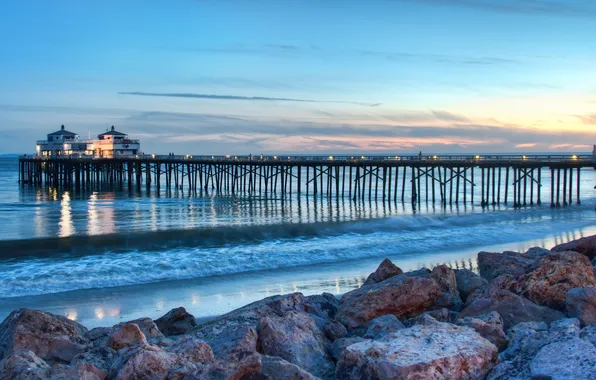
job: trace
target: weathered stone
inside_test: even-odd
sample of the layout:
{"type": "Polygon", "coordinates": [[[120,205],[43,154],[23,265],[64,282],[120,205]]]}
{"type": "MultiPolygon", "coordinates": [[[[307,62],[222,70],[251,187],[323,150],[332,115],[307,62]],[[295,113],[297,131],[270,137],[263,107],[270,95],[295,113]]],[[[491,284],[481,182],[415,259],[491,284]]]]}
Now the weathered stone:
{"type": "Polygon", "coordinates": [[[445,308],[440,308],[442,309],[437,309],[428,311],[421,314],[415,317],[403,321],[403,323],[407,328],[420,324],[424,324],[428,322],[429,316],[434,321],[444,322],[448,322],[450,323],[457,319],[456,317],[458,313],[453,312],[445,308]]]}
{"type": "Polygon", "coordinates": [[[232,324],[218,328],[205,328],[195,332],[195,336],[204,341],[211,347],[214,354],[217,358],[221,358],[230,359],[230,358],[239,359],[257,351],[257,341],[258,337],[256,329],[249,323],[243,324],[232,324]]]}
{"type": "Polygon", "coordinates": [[[569,340],[551,343],[541,348],[530,364],[530,372],[533,378],[540,378],[556,380],[569,380],[567,379],[589,380],[596,379],[596,348],[590,343],[584,340],[577,338],[569,340]]]}
{"type": "Polygon", "coordinates": [[[545,256],[536,263],[527,274],[523,275],[519,280],[516,287],[516,293],[521,295],[540,305],[547,306],[554,309],[564,311],[566,306],[566,297],[567,293],[570,289],[596,285],[596,279],[594,278],[592,266],[586,256],[575,252],[568,252],[555,253],[545,256]]]}
{"type": "Polygon", "coordinates": [[[324,327],[324,332],[326,337],[332,342],[338,339],[342,338],[348,334],[347,329],[339,322],[334,320],[330,320],[324,327]]]}
{"type": "Polygon", "coordinates": [[[470,305],[463,309],[459,315],[460,319],[469,316],[475,316],[485,314],[491,311],[497,311],[503,319],[505,330],[521,322],[536,321],[549,323],[565,317],[562,313],[544,306],[537,305],[532,302],[509,291],[502,290],[494,292],[486,297],[477,298],[470,305]]]}
{"type": "Polygon", "coordinates": [[[308,314],[289,311],[283,317],[273,316],[262,317],[258,327],[258,348],[260,353],[272,356],[278,356],[306,370],[312,374],[324,378],[330,378],[334,370],[334,366],[327,350],[327,343],[323,334],[318,328],[313,320],[308,314]]]}
{"type": "Polygon", "coordinates": [[[14,352],[4,358],[0,363],[0,380],[13,380],[17,379],[30,380],[38,380],[47,379],[47,374],[50,368],[50,366],[42,359],[35,355],[35,353],[29,350],[19,350],[21,351],[14,352]]]}
{"type": "Polygon", "coordinates": [[[116,357],[116,351],[109,347],[103,346],[105,347],[95,347],[85,351],[75,356],[71,364],[76,366],[77,365],[91,365],[103,373],[107,376],[110,368],[116,357]]]}
{"type": "Polygon", "coordinates": [[[146,338],[137,325],[133,323],[129,323],[123,326],[110,336],[106,345],[117,351],[121,349],[134,346],[147,344],[146,338]]]}
{"type": "Polygon", "coordinates": [[[188,333],[197,325],[195,317],[186,311],[185,307],[180,307],[173,309],[160,318],[154,321],[158,328],[165,336],[180,335],[188,333]]]}
{"type": "Polygon", "coordinates": [[[591,343],[595,346],[596,346],[596,324],[592,324],[587,326],[582,329],[580,334],[580,338],[585,340],[591,343]]]}
{"type": "Polygon", "coordinates": [[[211,347],[203,341],[193,336],[187,336],[180,337],[176,342],[169,350],[177,355],[184,360],[202,364],[210,362],[214,360],[214,355],[211,347]]]}
{"type": "Polygon", "coordinates": [[[364,338],[357,336],[348,337],[337,339],[339,340],[334,341],[330,348],[330,353],[334,360],[337,361],[345,349],[347,347],[353,344],[361,342],[365,340],[364,338]]]}
{"type": "Polygon", "coordinates": [[[110,370],[109,378],[116,380],[141,379],[166,379],[174,362],[175,357],[156,347],[148,345],[142,345],[129,348],[120,351],[110,370]]]}
{"type": "Polygon", "coordinates": [[[405,328],[404,324],[397,319],[393,314],[389,314],[374,319],[370,322],[369,326],[365,335],[364,336],[365,339],[371,339],[376,340],[381,339],[389,334],[401,329],[405,328]]]}
{"type": "Polygon", "coordinates": [[[558,245],[552,248],[551,251],[556,252],[570,251],[574,251],[584,255],[591,259],[596,258],[596,235],[586,237],[563,244],[558,245]]]}
{"type": "Polygon", "coordinates": [[[398,319],[412,317],[422,313],[434,304],[440,291],[438,286],[434,280],[402,274],[388,279],[382,282],[357,289],[347,293],[340,299],[340,307],[337,314],[336,319],[345,325],[349,330],[368,325],[371,320],[385,314],[394,314],[398,319]]]}
{"type": "Polygon", "coordinates": [[[363,286],[381,282],[391,277],[402,274],[404,272],[394,264],[388,259],[386,258],[372,274],[370,274],[364,283],[363,286]]]}
{"type": "Polygon", "coordinates": [[[467,326],[472,328],[483,337],[495,345],[500,350],[507,348],[508,340],[503,329],[503,321],[499,313],[495,311],[493,311],[486,314],[473,317],[466,317],[457,321],[457,325],[467,326]]]}
{"type": "Polygon", "coordinates": [[[344,351],[338,362],[336,374],[338,379],[482,379],[496,363],[498,354],[497,348],[470,328],[457,326],[447,323],[438,322],[431,325],[418,325],[411,328],[400,330],[392,334],[393,339],[384,341],[365,341],[348,346],[344,351]]]}
{"type": "Polygon", "coordinates": [[[317,378],[301,368],[279,357],[263,355],[262,358],[261,374],[267,376],[272,379],[297,380],[316,380],[317,378]]]}
{"type": "Polygon", "coordinates": [[[435,302],[436,306],[449,308],[457,310],[461,309],[462,303],[458,289],[455,273],[452,269],[443,264],[434,267],[429,277],[434,280],[438,285],[441,291],[438,296],[435,302]]]}
{"type": "MultiPolygon", "coordinates": [[[[316,314],[327,319],[333,319],[335,316],[339,307],[339,301],[337,297],[330,293],[323,293],[319,295],[310,295],[305,298],[312,304],[316,306],[317,310],[316,314]]],[[[307,312],[309,308],[305,308],[307,312]]]]}
{"type": "Polygon", "coordinates": [[[88,342],[84,335],[87,331],[85,327],[67,318],[36,310],[20,309],[11,313],[0,325],[0,359],[8,356],[14,352],[22,350],[30,350],[37,356],[47,361],[53,361],[70,362],[74,356],[83,351],[88,342]]]}
{"type": "Polygon", "coordinates": [[[539,259],[543,257],[552,253],[553,252],[549,250],[541,247],[532,247],[523,254],[524,257],[527,257],[533,259],[539,259]]]}
{"type": "Polygon", "coordinates": [[[488,281],[480,276],[469,270],[465,269],[458,270],[454,270],[456,279],[457,287],[459,293],[463,301],[466,301],[469,296],[477,290],[485,287],[488,283],[488,281]]]}
{"type": "Polygon", "coordinates": [[[261,374],[262,364],[262,356],[257,353],[248,353],[239,360],[218,360],[203,366],[198,367],[196,371],[184,375],[181,379],[214,380],[269,380],[269,377],[261,374]]]}
{"type": "Polygon", "coordinates": [[[480,252],[478,255],[478,268],[481,276],[490,281],[499,276],[507,274],[515,276],[519,276],[524,274],[528,271],[535,260],[529,257],[525,257],[521,254],[513,252],[494,253],[488,252],[480,252]]]}
{"type": "Polygon", "coordinates": [[[137,319],[117,324],[111,327],[97,327],[87,332],[86,338],[92,341],[92,344],[97,347],[101,347],[106,345],[109,337],[115,333],[124,326],[130,324],[136,324],[147,339],[158,338],[163,338],[164,336],[159,330],[158,328],[151,318],[140,318],[137,319]]]}
{"type": "Polygon", "coordinates": [[[575,288],[568,291],[566,297],[566,307],[569,316],[578,318],[584,326],[585,325],[596,324],[596,287],[592,286],[580,288],[575,288]]]}

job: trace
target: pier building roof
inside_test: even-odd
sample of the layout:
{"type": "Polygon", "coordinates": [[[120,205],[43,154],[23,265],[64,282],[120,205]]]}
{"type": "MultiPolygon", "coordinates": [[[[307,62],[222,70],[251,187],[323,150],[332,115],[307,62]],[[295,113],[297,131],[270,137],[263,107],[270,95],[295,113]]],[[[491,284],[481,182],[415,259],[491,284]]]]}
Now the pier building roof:
{"type": "Polygon", "coordinates": [[[69,131],[65,130],[65,126],[63,125],[62,125],[60,130],[57,131],[52,133],[48,134],[48,136],[65,135],[72,135],[72,136],[76,135],[76,133],[69,131]]]}
{"type": "Polygon", "coordinates": [[[126,134],[118,131],[116,131],[114,126],[112,126],[110,131],[108,131],[98,135],[99,138],[101,138],[104,136],[126,136],[126,134]]]}

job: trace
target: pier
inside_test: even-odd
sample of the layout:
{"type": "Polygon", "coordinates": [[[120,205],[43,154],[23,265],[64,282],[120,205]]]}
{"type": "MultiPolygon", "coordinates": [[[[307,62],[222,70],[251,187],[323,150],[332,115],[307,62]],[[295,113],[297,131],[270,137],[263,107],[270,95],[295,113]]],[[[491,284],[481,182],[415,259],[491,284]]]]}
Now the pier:
{"type": "Polygon", "coordinates": [[[174,190],[202,191],[233,194],[300,194],[347,198],[355,200],[375,200],[420,203],[463,204],[480,202],[482,206],[508,204],[518,207],[549,202],[552,207],[581,203],[581,169],[596,169],[595,155],[547,155],[404,156],[226,156],[160,155],[140,155],[107,158],[90,156],[23,156],[19,158],[19,181],[21,186],[48,187],[79,190],[105,186],[116,188],[150,188],[174,190]],[[543,199],[543,186],[550,186],[549,199],[543,199]]]}

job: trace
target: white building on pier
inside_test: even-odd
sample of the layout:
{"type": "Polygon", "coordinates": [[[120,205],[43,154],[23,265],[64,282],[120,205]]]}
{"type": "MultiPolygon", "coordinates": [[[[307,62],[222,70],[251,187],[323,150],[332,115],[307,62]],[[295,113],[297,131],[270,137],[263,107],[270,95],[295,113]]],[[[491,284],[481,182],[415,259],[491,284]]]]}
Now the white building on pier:
{"type": "Polygon", "coordinates": [[[113,125],[109,131],[99,134],[96,139],[80,139],[78,134],[66,130],[63,124],[60,130],[47,135],[47,140],[41,140],[37,141],[37,156],[82,156],[103,157],[110,158],[122,156],[128,156],[141,154],[140,149],[140,141],[130,139],[127,134],[115,130],[113,125]]]}

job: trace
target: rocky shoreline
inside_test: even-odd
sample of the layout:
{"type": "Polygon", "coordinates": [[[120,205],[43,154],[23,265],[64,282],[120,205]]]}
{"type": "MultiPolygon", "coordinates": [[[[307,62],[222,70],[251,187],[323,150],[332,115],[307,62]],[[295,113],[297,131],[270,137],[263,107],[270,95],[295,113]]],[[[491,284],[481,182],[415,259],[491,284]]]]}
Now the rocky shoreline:
{"type": "Polygon", "coordinates": [[[339,299],[328,293],[310,296],[294,293],[266,298],[201,324],[181,306],[156,320],[145,318],[90,330],[67,318],[36,310],[22,309],[12,312],[0,325],[0,379],[232,379],[236,380],[281,379],[596,379],[596,235],[555,247],[551,250],[534,248],[524,252],[478,253],[479,275],[469,270],[454,270],[444,265],[404,273],[389,260],[383,261],[361,288],[348,292],[339,299]]]}

